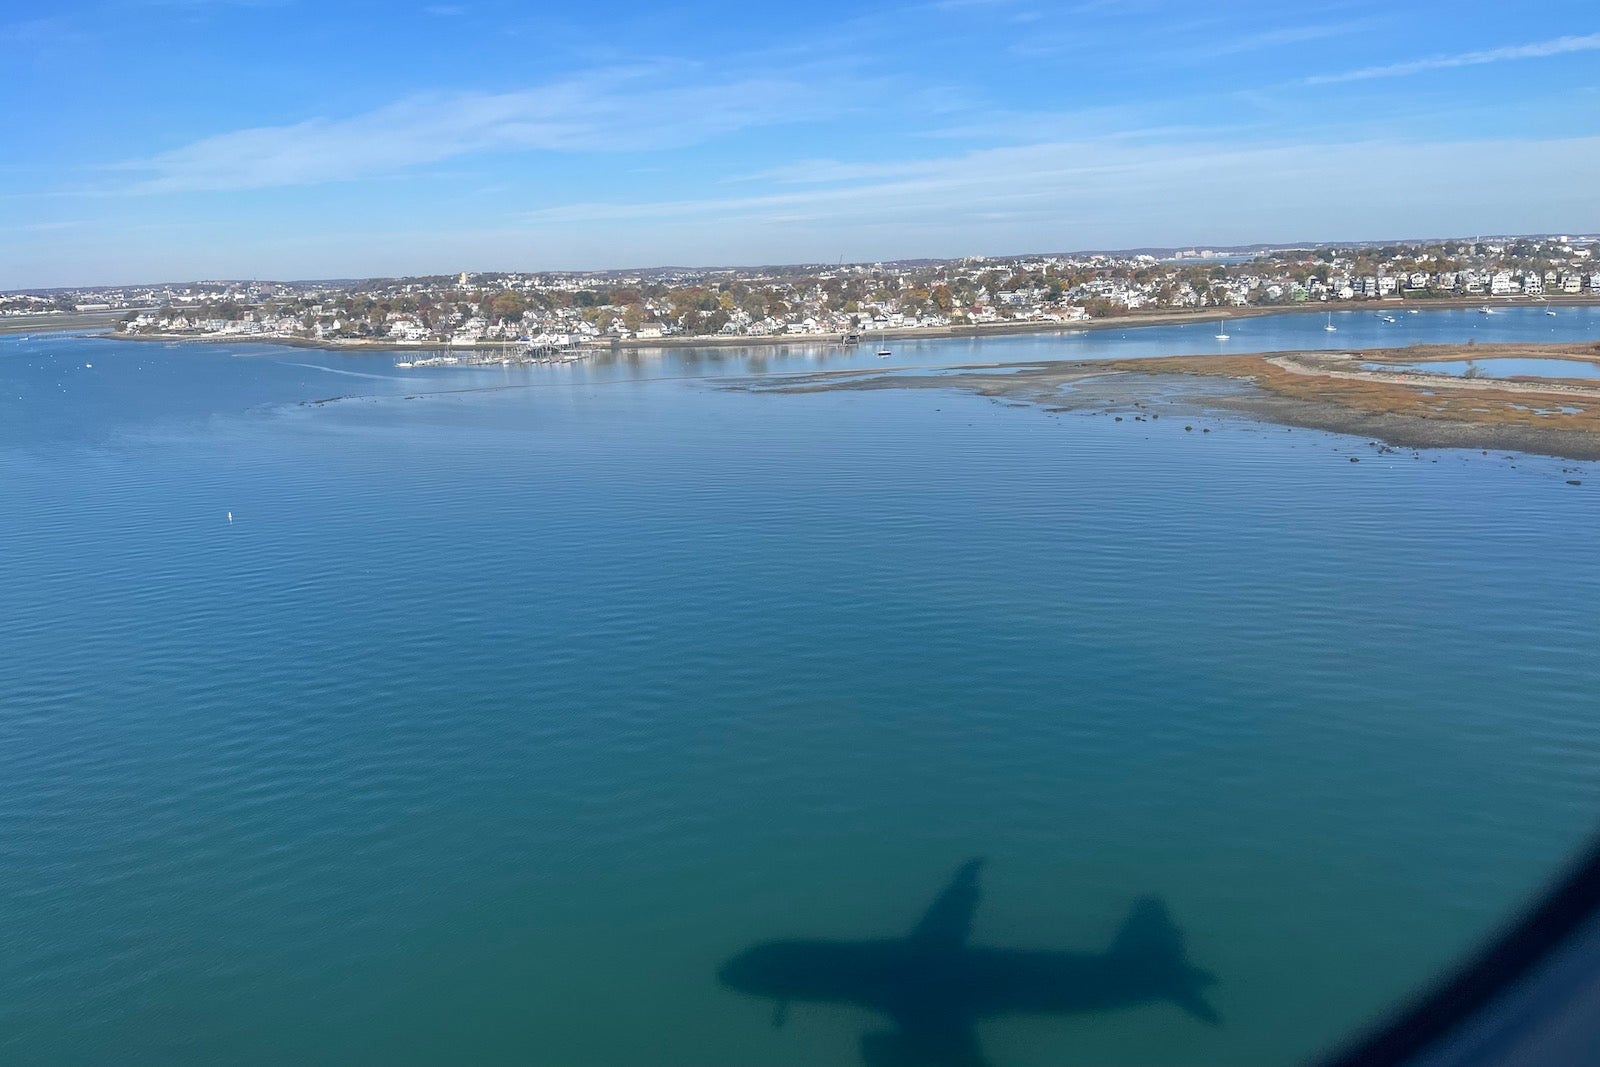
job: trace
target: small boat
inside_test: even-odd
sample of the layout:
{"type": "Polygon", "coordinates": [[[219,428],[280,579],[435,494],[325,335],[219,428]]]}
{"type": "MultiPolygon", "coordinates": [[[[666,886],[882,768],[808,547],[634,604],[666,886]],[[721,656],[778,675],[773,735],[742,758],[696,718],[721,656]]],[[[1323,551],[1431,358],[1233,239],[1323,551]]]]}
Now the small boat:
{"type": "Polygon", "coordinates": [[[1546,308],[1545,315],[1552,317],[1556,317],[1557,313],[1555,310],[1546,308]]]}
{"type": "Polygon", "coordinates": [[[1393,324],[1398,321],[1395,316],[1386,314],[1384,315],[1379,315],[1380,319],[1386,323],[1393,324]]]}
{"type": "Polygon", "coordinates": [[[1414,309],[1408,309],[1408,314],[1414,315],[1419,314],[1419,309],[1412,308],[1414,309]]]}
{"type": "Polygon", "coordinates": [[[1338,327],[1333,324],[1331,320],[1331,312],[1329,312],[1327,321],[1323,329],[1327,332],[1337,332],[1338,327]]]}
{"type": "Polygon", "coordinates": [[[892,351],[888,348],[883,334],[880,332],[880,346],[876,354],[878,358],[887,358],[893,355],[892,351]]]}
{"type": "Polygon", "coordinates": [[[1226,315],[1220,321],[1218,332],[1213,336],[1219,340],[1225,340],[1229,339],[1231,335],[1227,332],[1226,323],[1226,315]]]}
{"type": "Polygon", "coordinates": [[[1481,306],[1477,309],[1481,314],[1488,315],[1494,314],[1494,310],[1487,306],[1481,306]]]}

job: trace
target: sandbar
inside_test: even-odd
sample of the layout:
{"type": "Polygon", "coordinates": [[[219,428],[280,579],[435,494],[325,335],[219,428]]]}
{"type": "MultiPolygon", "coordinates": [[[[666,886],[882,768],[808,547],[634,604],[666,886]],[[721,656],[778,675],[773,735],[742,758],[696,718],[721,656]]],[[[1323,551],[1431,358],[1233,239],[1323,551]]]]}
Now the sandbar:
{"type": "Polygon", "coordinates": [[[954,389],[997,399],[1041,405],[1052,411],[1093,412],[1116,418],[1146,419],[1162,405],[1180,411],[1235,412],[1276,423],[1377,439],[1391,446],[1411,448],[1465,448],[1533,453],[1582,460],[1600,459],[1600,379],[1578,377],[1470,378],[1427,372],[1426,363],[1470,359],[1528,358],[1573,360],[1600,367],[1600,344],[1586,343],[1445,345],[1335,352],[1279,352],[1237,355],[1184,355],[1098,361],[1038,361],[875,370],[826,371],[781,378],[743,379],[729,386],[756,392],[799,393],[844,390],[907,389],[954,389]]]}

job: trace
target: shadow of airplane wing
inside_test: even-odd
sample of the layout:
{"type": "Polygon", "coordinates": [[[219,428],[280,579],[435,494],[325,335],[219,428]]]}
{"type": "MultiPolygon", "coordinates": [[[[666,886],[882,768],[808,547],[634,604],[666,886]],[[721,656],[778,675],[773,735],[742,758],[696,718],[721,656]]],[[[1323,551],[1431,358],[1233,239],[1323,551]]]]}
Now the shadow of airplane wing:
{"type": "Polygon", "coordinates": [[[980,1048],[975,1030],[964,1020],[897,1020],[900,1028],[894,1031],[869,1032],[861,1038],[861,1058],[866,1067],[991,1067],[980,1048]]]}

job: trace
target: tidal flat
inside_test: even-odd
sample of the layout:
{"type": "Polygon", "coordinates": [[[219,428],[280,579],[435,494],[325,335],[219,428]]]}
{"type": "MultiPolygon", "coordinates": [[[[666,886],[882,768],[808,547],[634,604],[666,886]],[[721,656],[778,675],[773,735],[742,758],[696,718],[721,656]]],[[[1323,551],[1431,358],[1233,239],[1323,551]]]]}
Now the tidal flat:
{"type": "Polygon", "coordinates": [[[1583,342],[1426,345],[1336,352],[1291,351],[1242,354],[1176,355],[1113,360],[976,364],[877,372],[854,370],[739,381],[730,387],[762,392],[795,393],[892,389],[955,389],[987,397],[1041,405],[1052,411],[1099,411],[1118,419],[1159,417],[1161,407],[1176,413],[1212,410],[1248,414],[1271,422],[1381,440],[1389,446],[1411,448],[1472,448],[1533,453],[1580,460],[1600,459],[1600,384],[1583,375],[1600,366],[1600,345],[1583,342]],[[1511,360],[1565,361],[1574,367],[1572,377],[1521,376],[1497,378],[1428,372],[1429,363],[1511,360]]]}

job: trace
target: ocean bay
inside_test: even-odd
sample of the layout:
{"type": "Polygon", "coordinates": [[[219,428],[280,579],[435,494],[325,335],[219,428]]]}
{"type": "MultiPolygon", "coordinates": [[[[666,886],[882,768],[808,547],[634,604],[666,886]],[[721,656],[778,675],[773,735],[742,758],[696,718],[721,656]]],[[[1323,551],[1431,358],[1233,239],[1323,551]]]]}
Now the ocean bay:
{"type": "MultiPolygon", "coordinates": [[[[8,567],[0,662],[4,848],[0,918],[18,947],[0,962],[0,1051],[14,1061],[707,1063],[853,1063],[865,1016],[798,1004],[778,1031],[766,1006],[718,987],[716,967],[752,941],[779,936],[901,936],[963,859],[988,859],[975,939],[983,944],[1099,951],[1135,897],[1161,895],[1202,967],[1225,1025],[1209,1029],[1171,1007],[982,1025],[994,1063],[1286,1062],[1316,1053],[1444,965],[1546,878],[1594,826],[1600,743],[1593,720],[1600,564],[1569,533],[1596,527],[1595,472],[1554,459],[1445,451],[1375,461],[1362,441],[1225,417],[1207,434],[1018,408],[945,392],[772,396],[722,391],[694,378],[878,365],[865,350],[663,351],[560,367],[398,372],[380,357],[43,336],[0,344],[0,542],[8,567]]],[[[1560,317],[1431,312],[1392,323],[1293,316],[1235,324],[1230,350],[1375,346],[1372,337],[1589,339],[1600,324],[1594,308],[1560,317]]],[[[1214,349],[1211,329],[1202,325],[1100,334],[895,343],[895,366],[1106,358],[1214,349]]]]}

